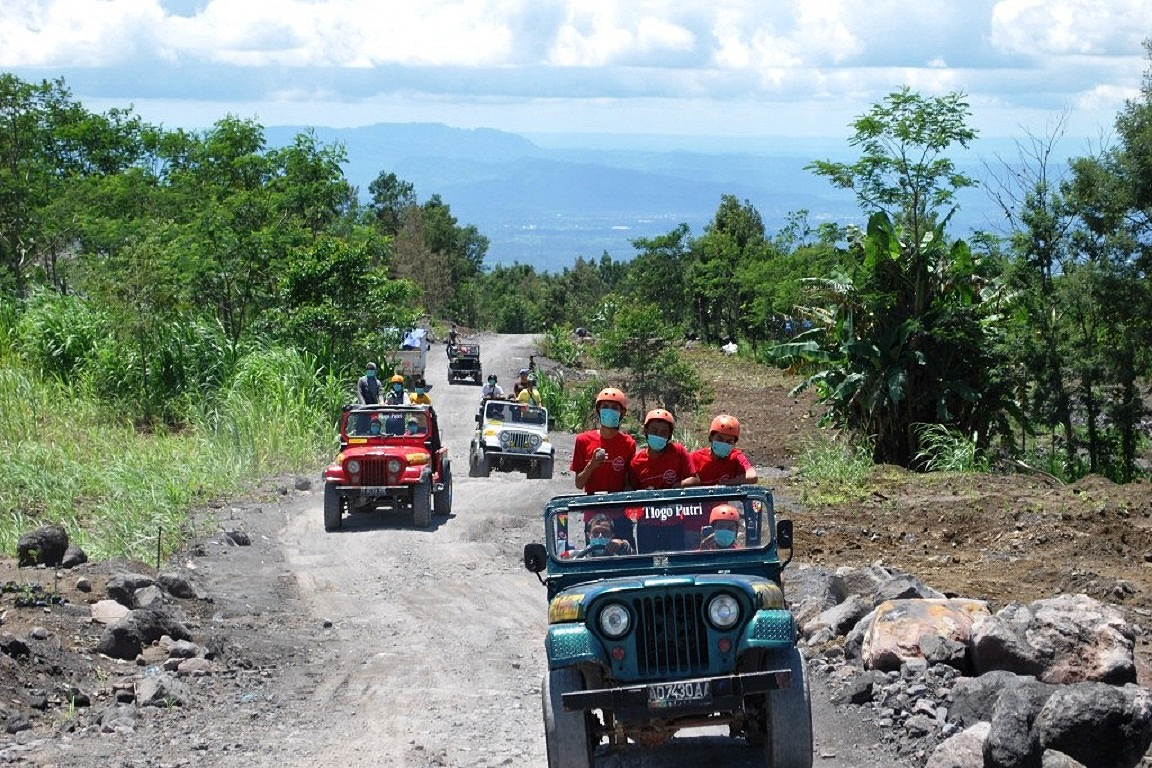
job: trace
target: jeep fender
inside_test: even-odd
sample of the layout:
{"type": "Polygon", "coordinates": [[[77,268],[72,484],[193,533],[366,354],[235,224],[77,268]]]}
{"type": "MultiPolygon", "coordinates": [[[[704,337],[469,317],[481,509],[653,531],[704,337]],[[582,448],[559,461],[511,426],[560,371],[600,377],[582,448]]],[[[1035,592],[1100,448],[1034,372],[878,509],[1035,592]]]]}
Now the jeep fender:
{"type": "Polygon", "coordinates": [[[584,624],[563,624],[548,627],[545,643],[546,651],[550,669],[557,669],[587,662],[594,662],[606,667],[611,666],[608,657],[600,643],[584,624]]]}
{"type": "Polygon", "coordinates": [[[797,630],[794,618],[790,611],[779,609],[758,610],[746,626],[737,648],[737,657],[750,650],[792,648],[797,640],[797,630]]]}

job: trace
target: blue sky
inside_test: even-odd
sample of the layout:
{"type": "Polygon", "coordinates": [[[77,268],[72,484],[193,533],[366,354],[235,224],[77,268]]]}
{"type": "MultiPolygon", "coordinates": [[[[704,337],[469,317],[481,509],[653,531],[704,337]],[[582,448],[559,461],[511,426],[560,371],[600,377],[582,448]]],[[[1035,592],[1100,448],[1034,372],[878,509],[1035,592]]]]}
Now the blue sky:
{"type": "Polygon", "coordinates": [[[851,121],[902,84],[929,95],[961,90],[972,105],[972,124],[983,137],[1046,136],[1064,115],[1066,136],[1105,138],[1126,99],[1136,98],[1148,63],[1141,41],[1152,36],[1152,0],[511,0],[5,0],[0,7],[0,68],[28,80],[64,77],[74,96],[94,111],[129,106],[146,119],[170,127],[202,128],[229,113],[265,124],[350,127],[381,122],[437,122],[462,128],[487,127],[523,133],[615,133],[765,137],[849,137],[851,121]]]}

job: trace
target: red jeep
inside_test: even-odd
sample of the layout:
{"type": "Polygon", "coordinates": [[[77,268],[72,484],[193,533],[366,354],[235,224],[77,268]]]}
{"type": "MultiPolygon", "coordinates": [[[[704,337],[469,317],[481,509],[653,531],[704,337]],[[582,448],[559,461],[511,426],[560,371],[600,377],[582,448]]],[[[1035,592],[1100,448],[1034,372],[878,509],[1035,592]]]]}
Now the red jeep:
{"type": "Polygon", "coordinates": [[[324,524],[326,531],[339,530],[345,513],[368,511],[384,508],[396,510],[411,510],[414,524],[425,529],[431,525],[433,513],[444,516],[450,514],[452,501],[451,472],[446,448],[442,445],[435,411],[430,406],[408,405],[357,405],[345,407],[341,422],[341,449],[334,462],[325,469],[324,524]]]}

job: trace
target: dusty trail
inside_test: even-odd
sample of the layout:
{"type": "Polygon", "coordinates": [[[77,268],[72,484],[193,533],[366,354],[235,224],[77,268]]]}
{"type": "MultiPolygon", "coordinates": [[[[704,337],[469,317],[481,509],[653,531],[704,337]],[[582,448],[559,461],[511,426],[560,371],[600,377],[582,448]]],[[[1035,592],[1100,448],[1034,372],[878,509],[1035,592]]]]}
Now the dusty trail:
{"type": "MultiPolygon", "coordinates": [[[[453,463],[454,513],[428,530],[415,529],[405,517],[353,516],[340,532],[324,533],[319,487],[302,501],[285,507],[283,522],[272,543],[282,559],[283,577],[292,583],[302,614],[294,618],[304,633],[302,658],[286,659],[275,683],[281,710],[275,727],[249,735],[260,743],[237,755],[236,765],[288,768],[319,765],[364,766],[500,766],[526,768],[546,765],[540,706],[540,681],[546,667],[542,643],[546,608],[543,587],[520,565],[523,544],[540,538],[539,512],[550,497],[574,490],[567,466],[573,437],[556,435],[558,453],[554,480],[529,480],[521,473],[494,473],[488,479],[467,477],[467,455],[480,389],[470,384],[448,385],[442,345],[429,352],[428,381],[453,463]]],[[[837,721],[817,680],[814,695],[817,764],[829,768],[896,764],[871,752],[869,737],[858,724],[837,721]]],[[[601,766],[757,766],[756,754],[720,737],[694,740],[688,749],[681,742],[649,754],[631,753],[601,761],[601,766]]],[[[481,336],[483,368],[509,385],[532,351],[531,336],[481,336]]]]}

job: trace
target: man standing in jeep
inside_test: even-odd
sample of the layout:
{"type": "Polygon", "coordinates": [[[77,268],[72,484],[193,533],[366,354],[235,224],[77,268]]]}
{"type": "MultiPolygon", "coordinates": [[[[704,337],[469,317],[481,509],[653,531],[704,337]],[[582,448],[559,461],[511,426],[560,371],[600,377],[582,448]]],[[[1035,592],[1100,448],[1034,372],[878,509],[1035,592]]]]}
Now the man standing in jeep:
{"type": "Polygon", "coordinates": [[[575,486],[588,494],[621,491],[626,485],[629,464],[636,451],[636,442],[631,436],[620,431],[620,422],[626,413],[627,401],[625,394],[620,389],[608,387],[601,390],[596,397],[595,407],[599,423],[599,427],[577,434],[570,469],[574,474],[575,486]]]}
{"type": "Polygon", "coordinates": [[[380,382],[376,375],[377,371],[376,365],[373,361],[366,364],[366,370],[365,375],[359,378],[356,388],[357,398],[357,404],[379,404],[382,388],[380,382]]]}

